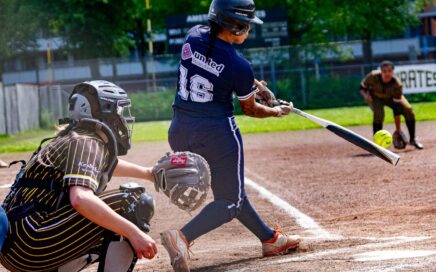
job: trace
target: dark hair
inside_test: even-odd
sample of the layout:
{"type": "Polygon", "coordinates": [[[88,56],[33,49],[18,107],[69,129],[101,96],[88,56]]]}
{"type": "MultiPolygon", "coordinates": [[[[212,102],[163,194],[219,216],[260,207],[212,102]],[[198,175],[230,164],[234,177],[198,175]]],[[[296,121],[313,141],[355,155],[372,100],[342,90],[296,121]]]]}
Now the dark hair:
{"type": "Polygon", "coordinates": [[[207,60],[208,59],[212,56],[212,52],[214,48],[215,44],[215,42],[219,34],[222,30],[222,27],[215,22],[210,20],[209,19],[210,34],[209,39],[208,50],[206,56],[207,60]]]}
{"type": "Polygon", "coordinates": [[[388,60],[386,60],[380,63],[380,69],[383,69],[385,67],[392,67],[390,68],[395,69],[394,63],[388,60]]]}

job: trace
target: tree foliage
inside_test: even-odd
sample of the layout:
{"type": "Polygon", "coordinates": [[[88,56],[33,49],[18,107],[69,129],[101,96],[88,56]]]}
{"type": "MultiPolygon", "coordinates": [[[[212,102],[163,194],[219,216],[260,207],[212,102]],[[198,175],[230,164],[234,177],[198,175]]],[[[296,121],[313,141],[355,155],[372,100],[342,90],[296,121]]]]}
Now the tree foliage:
{"type": "MultiPolygon", "coordinates": [[[[46,36],[62,36],[65,40],[69,51],[82,58],[92,58],[125,55],[129,48],[137,47],[141,56],[145,56],[147,33],[147,19],[151,18],[155,32],[165,32],[165,16],[190,13],[207,13],[211,0],[150,0],[152,10],[145,10],[145,0],[0,0],[0,59],[32,46],[38,33],[42,33],[46,36]]],[[[290,44],[309,44],[327,42],[338,36],[342,37],[347,36],[365,40],[369,40],[381,36],[388,37],[402,32],[410,25],[417,22],[417,14],[428,0],[269,0],[256,0],[257,8],[287,8],[289,17],[290,44]]]]}
{"type": "Polygon", "coordinates": [[[40,28],[38,22],[40,20],[32,20],[37,17],[28,6],[24,6],[13,0],[0,0],[0,77],[2,73],[2,62],[15,54],[22,52],[25,52],[29,49],[36,47],[36,40],[38,31],[40,28]]]}

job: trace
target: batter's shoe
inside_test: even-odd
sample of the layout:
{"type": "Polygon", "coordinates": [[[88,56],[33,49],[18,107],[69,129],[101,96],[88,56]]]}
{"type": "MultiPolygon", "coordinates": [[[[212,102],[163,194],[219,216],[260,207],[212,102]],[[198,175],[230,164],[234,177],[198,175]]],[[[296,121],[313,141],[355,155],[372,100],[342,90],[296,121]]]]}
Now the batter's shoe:
{"type": "Polygon", "coordinates": [[[267,257],[287,254],[296,249],[299,245],[301,240],[299,236],[295,235],[287,235],[282,231],[278,228],[275,229],[275,234],[273,238],[267,241],[262,241],[262,245],[263,257],[267,257]]]}
{"type": "Polygon", "coordinates": [[[160,234],[161,238],[162,244],[168,252],[171,260],[171,264],[175,272],[189,272],[190,270],[188,265],[189,253],[189,245],[184,236],[179,230],[169,230],[160,234]]]}
{"type": "Polygon", "coordinates": [[[410,141],[410,145],[412,145],[416,147],[418,149],[422,150],[424,148],[423,144],[418,141],[418,140],[415,139],[410,141]]]}

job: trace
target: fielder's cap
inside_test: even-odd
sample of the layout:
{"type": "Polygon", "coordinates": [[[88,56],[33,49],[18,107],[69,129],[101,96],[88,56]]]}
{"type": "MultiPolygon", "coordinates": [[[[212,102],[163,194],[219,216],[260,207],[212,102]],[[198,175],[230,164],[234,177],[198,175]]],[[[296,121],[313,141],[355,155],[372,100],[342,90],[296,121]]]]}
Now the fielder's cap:
{"type": "Polygon", "coordinates": [[[392,69],[395,69],[395,66],[393,62],[388,60],[385,60],[380,63],[380,67],[381,69],[385,67],[392,67],[392,69]]]}

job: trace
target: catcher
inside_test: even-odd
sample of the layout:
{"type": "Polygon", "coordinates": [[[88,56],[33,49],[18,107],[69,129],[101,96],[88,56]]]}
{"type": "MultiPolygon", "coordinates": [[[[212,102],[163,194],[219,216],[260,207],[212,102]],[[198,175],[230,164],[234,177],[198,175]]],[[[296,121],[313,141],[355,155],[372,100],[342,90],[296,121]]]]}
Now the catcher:
{"type": "Polygon", "coordinates": [[[152,259],[157,253],[156,242],[147,234],[154,211],[154,199],[146,192],[144,187],[134,183],[122,184],[118,189],[105,191],[106,186],[112,176],[139,178],[156,182],[156,186],[164,191],[177,204],[191,208],[199,206],[207,191],[209,173],[207,164],[202,164],[202,158],[197,155],[188,153],[167,155],[152,169],[133,164],[117,158],[126,155],[131,146],[131,126],[134,119],[130,114],[131,103],[125,91],[110,82],[102,81],[92,81],[80,84],[75,87],[69,99],[70,110],[68,124],[54,139],[45,139],[26,165],[24,161],[15,181],[0,210],[0,261],[4,267],[11,271],[79,271],[94,262],[99,262],[98,271],[132,271],[138,258],[152,259]],[[180,201],[178,197],[189,189],[197,198],[180,201]],[[179,185],[178,196],[167,191],[179,185]],[[197,186],[200,181],[204,185],[201,191],[197,186]],[[42,147],[43,143],[50,140],[48,144],[42,147]],[[181,180],[187,184],[177,184],[181,180]],[[172,163],[177,161],[186,163],[172,163]]]}
{"type": "Polygon", "coordinates": [[[383,61],[380,65],[380,70],[373,71],[366,76],[361,83],[360,88],[360,92],[366,102],[371,108],[373,112],[373,132],[374,134],[383,128],[384,114],[384,106],[388,106],[393,110],[396,130],[393,137],[394,146],[398,149],[402,149],[406,147],[407,143],[414,146],[418,149],[423,149],[423,145],[415,138],[415,125],[416,127],[415,115],[411,106],[403,94],[403,87],[401,82],[398,78],[394,76],[394,64],[389,61],[383,61]],[[410,141],[407,140],[407,138],[401,129],[401,115],[404,116],[409,133],[410,141]]]}

